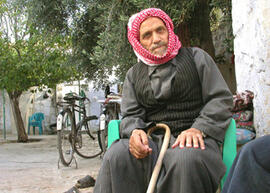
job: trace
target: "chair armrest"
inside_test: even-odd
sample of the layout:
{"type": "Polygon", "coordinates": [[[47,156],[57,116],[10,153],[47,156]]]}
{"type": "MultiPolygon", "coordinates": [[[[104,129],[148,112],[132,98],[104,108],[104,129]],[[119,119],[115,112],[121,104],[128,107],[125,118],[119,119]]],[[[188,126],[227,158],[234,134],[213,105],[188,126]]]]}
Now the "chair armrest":
{"type": "Polygon", "coordinates": [[[227,168],[224,176],[221,181],[221,189],[222,189],[228,174],[231,167],[236,156],[237,152],[236,135],[236,126],[235,121],[236,120],[232,119],[230,124],[226,132],[224,140],[223,149],[223,161],[227,168]]]}
{"type": "Polygon", "coordinates": [[[120,122],[122,121],[118,120],[111,120],[108,125],[108,143],[107,148],[109,148],[114,141],[120,138],[120,122]]]}

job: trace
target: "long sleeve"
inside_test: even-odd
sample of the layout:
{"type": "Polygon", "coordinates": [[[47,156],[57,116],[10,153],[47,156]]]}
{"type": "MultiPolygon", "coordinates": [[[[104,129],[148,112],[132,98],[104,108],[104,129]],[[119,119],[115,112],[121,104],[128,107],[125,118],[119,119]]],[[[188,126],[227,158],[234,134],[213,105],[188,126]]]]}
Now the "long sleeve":
{"type": "Polygon", "coordinates": [[[131,68],[127,73],[124,83],[123,87],[121,109],[122,117],[123,115],[122,120],[120,125],[121,137],[124,138],[129,138],[131,134],[134,129],[144,129],[149,127],[153,123],[149,122],[145,123],[145,109],[138,103],[135,92],[134,88],[134,84],[132,80],[132,72],[133,68],[131,68]]]}
{"type": "Polygon", "coordinates": [[[194,128],[196,128],[202,131],[209,136],[217,140],[222,142],[227,128],[230,123],[232,115],[231,112],[233,102],[231,93],[228,87],[216,65],[212,59],[207,53],[202,50],[198,48],[193,48],[194,59],[195,61],[202,87],[202,93],[204,106],[201,111],[199,116],[196,119],[192,126],[194,128]]]}

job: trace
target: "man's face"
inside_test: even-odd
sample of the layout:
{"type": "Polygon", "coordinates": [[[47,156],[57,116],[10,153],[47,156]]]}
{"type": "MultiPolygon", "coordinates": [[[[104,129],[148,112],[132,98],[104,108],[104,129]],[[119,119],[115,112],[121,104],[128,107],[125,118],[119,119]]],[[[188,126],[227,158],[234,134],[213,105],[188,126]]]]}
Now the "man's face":
{"type": "Polygon", "coordinates": [[[168,43],[168,31],[165,25],[162,20],[156,17],[149,17],[149,18],[142,22],[140,26],[140,42],[143,47],[153,54],[157,56],[161,56],[165,54],[167,49],[168,43]]]}

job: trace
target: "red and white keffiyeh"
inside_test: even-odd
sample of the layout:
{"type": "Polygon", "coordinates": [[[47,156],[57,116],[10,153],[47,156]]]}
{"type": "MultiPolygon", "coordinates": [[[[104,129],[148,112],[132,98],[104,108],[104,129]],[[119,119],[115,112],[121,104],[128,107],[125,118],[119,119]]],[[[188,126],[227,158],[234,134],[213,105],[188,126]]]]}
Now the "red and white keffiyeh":
{"type": "Polygon", "coordinates": [[[137,13],[130,17],[128,24],[128,39],[133,48],[134,51],[139,60],[140,60],[146,64],[152,66],[163,64],[167,62],[173,58],[178,54],[178,51],[181,47],[181,43],[179,40],[177,35],[175,35],[174,31],[174,27],[171,19],[165,12],[160,9],[156,8],[149,8],[147,9],[140,11],[142,12],[137,13]],[[141,23],[147,19],[149,17],[157,17],[161,19],[165,24],[168,30],[169,38],[168,45],[166,53],[162,56],[157,56],[153,54],[146,49],[142,46],[139,40],[140,35],[139,32],[141,23]]]}

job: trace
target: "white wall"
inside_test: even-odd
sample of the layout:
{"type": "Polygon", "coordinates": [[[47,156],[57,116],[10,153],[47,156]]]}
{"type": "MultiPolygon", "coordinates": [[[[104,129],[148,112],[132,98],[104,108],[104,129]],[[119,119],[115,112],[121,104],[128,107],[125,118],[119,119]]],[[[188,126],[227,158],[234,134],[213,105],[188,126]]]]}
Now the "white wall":
{"type": "Polygon", "coordinates": [[[237,86],[238,91],[250,90],[254,92],[255,96],[253,103],[254,103],[254,122],[258,137],[266,134],[270,134],[270,0],[232,0],[232,8],[233,30],[235,37],[234,45],[235,59],[235,66],[237,86]]]}
{"type": "MultiPolygon", "coordinates": [[[[57,94],[56,99],[53,94],[49,94],[49,98],[44,98],[45,91],[42,91],[34,93],[29,92],[24,92],[20,98],[20,108],[26,131],[27,131],[28,121],[28,117],[32,115],[32,114],[36,112],[40,112],[44,113],[45,117],[44,126],[44,131],[49,130],[49,125],[55,123],[56,123],[56,117],[59,109],[56,109],[55,104],[55,99],[59,101],[63,98],[65,94],[72,91],[78,93],[79,91],[79,87],[77,81],[72,84],[62,84],[58,85],[56,90],[57,94]]],[[[86,106],[88,115],[93,115],[100,116],[100,105],[97,100],[104,99],[104,90],[95,90],[93,83],[81,82],[81,88],[87,87],[84,89],[86,96],[90,99],[91,103],[86,106]]],[[[13,117],[12,111],[7,93],[5,93],[5,117],[6,129],[7,133],[17,134],[17,133],[13,117]]],[[[0,93],[0,134],[3,133],[3,99],[2,90],[0,93]]],[[[98,120],[90,121],[91,127],[98,128],[99,124],[98,120]]],[[[117,94],[117,89],[116,85],[111,87],[111,91],[116,92],[117,94]]],[[[32,128],[30,131],[32,134],[32,128]]],[[[36,128],[36,134],[38,131],[36,128]]]]}
{"type": "MultiPolygon", "coordinates": [[[[4,97],[1,89],[0,96],[0,130],[3,135],[4,131],[4,118],[5,120],[5,125],[6,133],[16,133],[16,129],[12,129],[12,127],[14,124],[13,116],[12,113],[8,96],[6,92],[4,92],[4,97]],[[5,110],[5,118],[4,115],[4,108],[5,110]]],[[[0,137],[3,138],[1,135],[0,137]]]]}

